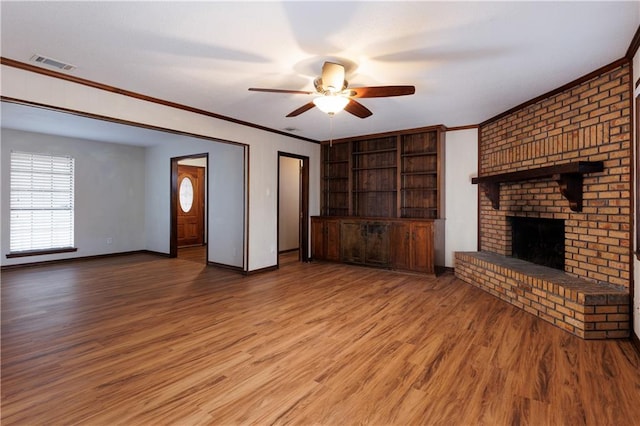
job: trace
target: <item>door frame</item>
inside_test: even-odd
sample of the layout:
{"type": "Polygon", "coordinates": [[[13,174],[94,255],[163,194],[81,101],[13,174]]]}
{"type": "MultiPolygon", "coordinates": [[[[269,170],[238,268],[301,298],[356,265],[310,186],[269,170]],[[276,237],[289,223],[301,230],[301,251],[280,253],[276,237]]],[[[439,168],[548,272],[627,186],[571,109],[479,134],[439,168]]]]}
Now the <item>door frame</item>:
{"type": "MultiPolygon", "coordinates": [[[[190,159],[205,158],[206,162],[205,177],[205,190],[204,223],[204,232],[208,233],[209,227],[208,219],[209,213],[209,197],[207,193],[209,187],[208,183],[209,169],[209,153],[194,154],[170,158],[170,245],[169,258],[176,258],[178,254],[178,213],[177,215],[179,193],[178,192],[178,162],[185,159],[190,159]]],[[[209,239],[207,234],[204,234],[204,240],[208,244],[209,239]]],[[[208,252],[207,254],[207,263],[208,261],[208,252]]]]}
{"type": "MultiPolygon", "coordinates": [[[[300,197],[299,220],[299,260],[303,262],[309,262],[310,257],[309,252],[309,163],[310,165],[309,157],[280,151],[278,151],[277,166],[278,179],[277,194],[277,233],[276,250],[278,253],[280,236],[279,232],[280,228],[280,160],[283,157],[297,159],[302,161],[302,167],[300,173],[300,197]]],[[[279,267],[279,254],[277,257],[277,267],[279,267]]]]}

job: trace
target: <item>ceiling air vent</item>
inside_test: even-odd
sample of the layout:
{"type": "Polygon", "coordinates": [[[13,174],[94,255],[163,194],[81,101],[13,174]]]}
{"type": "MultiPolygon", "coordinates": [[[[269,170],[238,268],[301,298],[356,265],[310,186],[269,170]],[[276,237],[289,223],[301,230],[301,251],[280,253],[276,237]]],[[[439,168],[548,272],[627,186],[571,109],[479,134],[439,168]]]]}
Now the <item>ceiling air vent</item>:
{"type": "Polygon", "coordinates": [[[32,56],[30,60],[39,63],[57,68],[61,70],[70,71],[76,68],[76,66],[62,62],[58,60],[36,54],[32,56]]]}

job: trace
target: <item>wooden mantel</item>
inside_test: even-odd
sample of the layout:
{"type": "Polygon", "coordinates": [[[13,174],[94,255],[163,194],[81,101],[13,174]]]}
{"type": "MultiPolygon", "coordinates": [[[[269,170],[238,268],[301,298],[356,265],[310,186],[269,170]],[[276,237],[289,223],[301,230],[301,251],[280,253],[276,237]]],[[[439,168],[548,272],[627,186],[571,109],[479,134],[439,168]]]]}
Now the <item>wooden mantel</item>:
{"type": "Polygon", "coordinates": [[[587,160],[568,163],[525,170],[491,175],[472,178],[472,184],[480,184],[483,188],[485,194],[491,202],[494,209],[499,209],[500,189],[500,183],[517,182],[538,179],[550,178],[558,183],[560,188],[561,193],[569,202],[571,210],[578,212],[582,210],[583,192],[583,174],[602,172],[604,169],[603,161],[599,161],[591,162],[587,160]]]}

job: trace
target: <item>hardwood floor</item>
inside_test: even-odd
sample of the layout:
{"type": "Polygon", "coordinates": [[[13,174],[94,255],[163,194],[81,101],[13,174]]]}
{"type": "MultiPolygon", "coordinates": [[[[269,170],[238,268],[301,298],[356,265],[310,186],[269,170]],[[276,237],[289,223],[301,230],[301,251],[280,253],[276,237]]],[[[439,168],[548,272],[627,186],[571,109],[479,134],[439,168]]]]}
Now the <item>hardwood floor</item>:
{"type": "Polygon", "coordinates": [[[180,259],[194,262],[202,264],[207,264],[207,245],[200,245],[202,246],[179,247],[177,257],[180,259]]]}
{"type": "Polygon", "coordinates": [[[436,279],[338,264],[290,262],[275,272],[245,276],[185,260],[139,254],[128,256],[13,270],[2,272],[2,362],[2,425],[65,424],[107,425],[118,424],[300,424],[577,425],[627,425],[640,423],[640,359],[630,341],[583,341],[446,274],[436,279]]]}
{"type": "Polygon", "coordinates": [[[298,250],[293,250],[295,251],[291,251],[279,254],[279,267],[281,268],[290,266],[300,262],[300,254],[298,250]]]}

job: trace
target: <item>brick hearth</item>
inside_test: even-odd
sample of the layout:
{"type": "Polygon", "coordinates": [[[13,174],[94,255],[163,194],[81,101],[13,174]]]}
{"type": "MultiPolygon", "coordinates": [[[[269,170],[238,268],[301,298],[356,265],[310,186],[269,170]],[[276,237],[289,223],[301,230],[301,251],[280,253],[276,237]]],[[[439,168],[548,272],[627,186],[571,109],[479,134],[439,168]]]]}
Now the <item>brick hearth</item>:
{"type": "Polygon", "coordinates": [[[455,257],[455,273],[457,277],[507,302],[539,317],[544,320],[578,336],[587,339],[620,338],[629,336],[629,294],[626,288],[612,285],[591,282],[570,275],[556,269],[533,264],[525,261],[488,252],[456,252],[455,257]]]}

